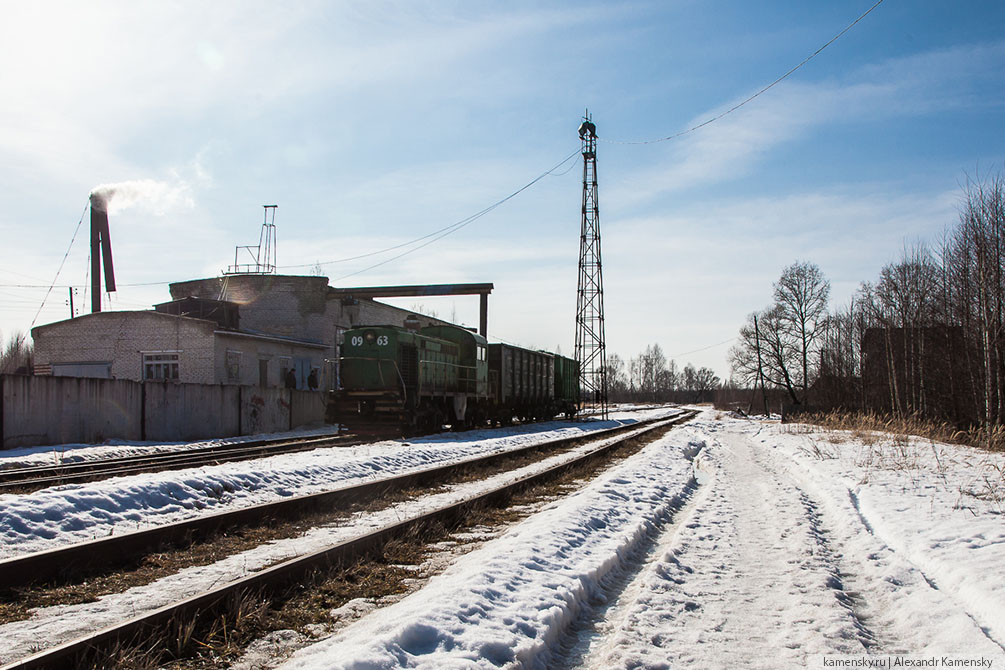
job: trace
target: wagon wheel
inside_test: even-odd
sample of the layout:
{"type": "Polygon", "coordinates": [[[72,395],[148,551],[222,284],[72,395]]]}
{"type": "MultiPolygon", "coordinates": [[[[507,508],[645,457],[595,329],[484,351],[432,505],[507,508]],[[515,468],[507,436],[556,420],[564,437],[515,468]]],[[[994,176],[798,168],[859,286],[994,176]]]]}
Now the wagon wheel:
{"type": "Polygon", "coordinates": [[[440,432],[443,426],[445,417],[442,411],[438,408],[433,408],[430,414],[429,421],[429,432],[440,432]]]}

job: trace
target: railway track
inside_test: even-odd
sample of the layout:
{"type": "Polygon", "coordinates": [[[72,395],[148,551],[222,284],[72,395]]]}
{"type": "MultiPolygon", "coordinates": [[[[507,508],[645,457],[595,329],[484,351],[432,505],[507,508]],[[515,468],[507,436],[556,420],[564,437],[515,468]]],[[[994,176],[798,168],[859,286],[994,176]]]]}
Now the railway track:
{"type": "MultiPolygon", "coordinates": [[[[275,594],[313,573],[349,564],[360,557],[380,551],[391,539],[412,533],[431,524],[450,525],[473,508],[500,504],[515,492],[607,455],[640,435],[689,420],[694,413],[684,413],[675,417],[642,425],[638,423],[592,434],[588,438],[599,442],[574,459],[444,507],[391,524],[322,550],[278,564],[204,593],[142,615],[89,636],[59,645],[6,666],[3,670],[23,668],[76,667],[84,657],[131,640],[150,639],[164,634],[165,626],[214,615],[242,596],[275,594]]],[[[155,539],[157,533],[183,533],[203,532],[181,523],[135,534],[133,538],[112,538],[0,563],[0,575],[52,574],[59,564],[82,557],[120,555],[144,545],[163,542],[163,538],[155,539]]],[[[473,465],[512,456],[513,451],[402,476],[283,503],[292,506],[284,513],[294,513],[295,507],[338,504],[338,500],[357,499],[362,495],[378,495],[402,486],[426,486],[439,483],[473,465]]],[[[567,438],[547,445],[538,444],[514,451],[550,450],[583,438],[567,438]]],[[[270,505],[238,511],[250,517],[273,514],[277,511],[270,505]]],[[[9,577],[5,586],[13,586],[9,577]]]]}
{"type": "MultiPolygon", "coordinates": [[[[189,468],[226,462],[233,462],[329,447],[352,446],[382,438],[377,435],[340,434],[327,436],[294,439],[266,440],[233,444],[215,445],[181,451],[83,461],[50,466],[37,466],[0,469],[0,493],[27,492],[55,485],[104,479],[109,477],[189,468]]],[[[385,438],[395,437],[389,433],[385,438]]]]}
{"type": "Polygon", "coordinates": [[[110,536],[0,561],[0,591],[16,589],[34,583],[64,583],[116,567],[134,563],[143,556],[167,547],[203,541],[215,534],[261,523],[265,520],[285,520],[300,517],[321,509],[334,509],[364,502],[397,490],[426,487],[441,483],[470,468],[486,467],[527,453],[557,451],[584,439],[593,440],[626,432],[653,421],[643,421],[592,433],[588,435],[558,439],[395,476],[353,484],[324,492],[298,496],[276,501],[201,516],[188,520],[110,536]]]}
{"type": "Polygon", "coordinates": [[[119,476],[183,469],[253,459],[330,447],[350,447],[374,441],[401,437],[400,430],[372,424],[363,430],[318,437],[276,439],[218,445],[154,454],[97,459],[52,465],[6,468],[0,468],[0,493],[25,493],[56,485],[94,481],[119,476]]]}

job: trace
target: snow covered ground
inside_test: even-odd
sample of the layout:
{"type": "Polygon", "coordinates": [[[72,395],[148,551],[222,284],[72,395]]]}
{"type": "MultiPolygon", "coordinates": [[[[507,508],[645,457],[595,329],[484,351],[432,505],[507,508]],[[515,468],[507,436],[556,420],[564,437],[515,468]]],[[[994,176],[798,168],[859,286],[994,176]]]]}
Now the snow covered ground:
{"type": "Polygon", "coordinates": [[[840,667],[831,663],[915,661],[942,668],[942,659],[981,662],[1000,669],[1005,663],[1005,592],[999,575],[1005,556],[1005,520],[1002,515],[1001,456],[916,441],[867,444],[845,435],[725,418],[710,413],[652,445],[568,499],[559,501],[458,562],[420,591],[295,654],[284,667],[345,669],[498,667],[627,669],[840,667]],[[998,476],[997,492],[975,499],[969,492],[994,475],[998,476]]]}
{"type": "MultiPolygon", "coordinates": [[[[551,503],[499,537],[466,554],[415,593],[297,651],[282,667],[295,668],[751,668],[896,667],[893,661],[909,659],[926,667],[1005,667],[1005,588],[1000,573],[1005,561],[1005,456],[919,440],[883,439],[729,417],[710,410],[614,467],[573,495],[551,503]],[[985,663],[981,665],[948,666],[942,659],[985,663]]],[[[0,536],[22,547],[62,541],[182,512],[176,509],[163,513],[146,492],[187,485],[186,514],[218,507],[220,499],[242,498],[261,481],[273,496],[342,476],[371,476],[376,471],[417,465],[396,460],[413,450],[418,463],[512,445],[531,436],[460,434],[409,446],[358,448],[344,464],[324,466],[302,454],[274,457],[250,473],[240,463],[178,474],[172,484],[156,483],[160,474],[120,480],[118,496],[106,490],[92,494],[95,501],[117,500],[110,527],[87,509],[87,499],[67,499],[78,487],[20,497],[24,506],[8,511],[12,499],[0,499],[0,536]],[[70,516],[90,525],[79,531],[45,518],[60,516],[59,494],[70,516]],[[232,492],[205,482],[240,482],[232,492]],[[19,518],[29,528],[20,534],[13,529],[19,518]]],[[[56,635],[62,622],[110,619],[143,603],[187,589],[179,583],[222,578],[225,566],[207,566],[140,589],[71,608],[48,608],[26,621],[0,627],[0,650],[56,635]]],[[[326,542],[348,529],[324,529],[298,543],[326,542]]],[[[244,667],[274,667],[289,650],[273,658],[250,658],[244,667]]],[[[259,559],[232,557],[231,571],[246,570],[259,559]]],[[[308,549],[273,546],[259,552],[277,554],[308,549]]],[[[381,522],[375,517],[355,520],[364,527],[381,522]]],[[[0,662],[18,657],[0,652],[0,662]]],[[[558,423],[554,431],[574,429],[558,423]]]]}
{"type": "Polygon", "coordinates": [[[12,449],[0,450],[0,469],[41,466],[56,466],[116,457],[146,456],[223,445],[234,445],[261,440],[294,439],[337,435],[338,425],[327,425],[284,432],[202,440],[191,442],[174,442],[166,443],[113,440],[97,445],[78,443],[56,445],[23,447],[12,449]]]}
{"type": "MultiPolygon", "coordinates": [[[[578,435],[650,417],[677,414],[679,409],[660,409],[614,413],[608,421],[565,422],[557,421],[500,429],[449,433],[408,440],[393,440],[352,447],[321,448],[310,451],[193,469],[120,477],[94,482],[56,486],[27,495],[0,494],[0,560],[73,543],[293,496],[314,493],[492,453],[506,451],[549,440],[578,435]]],[[[106,457],[133,451],[137,445],[120,444],[95,447],[66,445],[58,451],[66,458],[76,458],[78,449],[94,459],[96,450],[104,449],[106,457]]],[[[23,462],[34,455],[21,452],[10,455],[0,451],[0,462],[23,462]]],[[[154,450],[165,445],[142,445],[154,450]]],[[[178,449],[182,445],[166,445],[178,449]]]]}

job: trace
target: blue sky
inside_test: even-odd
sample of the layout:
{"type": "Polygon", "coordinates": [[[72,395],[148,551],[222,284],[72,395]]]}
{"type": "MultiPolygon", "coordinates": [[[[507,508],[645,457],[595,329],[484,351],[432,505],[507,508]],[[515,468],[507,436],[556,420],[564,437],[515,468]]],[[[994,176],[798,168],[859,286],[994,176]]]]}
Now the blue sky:
{"type": "MultiPolygon", "coordinates": [[[[4,262],[0,271],[0,335],[29,328],[69,247],[71,251],[35,324],[69,317],[66,285],[80,286],[77,309],[86,309],[87,221],[69,246],[92,187],[131,181],[139,188],[112,201],[111,234],[119,291],[111,297],[112,309],[141,309],[168,299],[167,282],[216,275],[234,259],[234,246],[258,243],[263,204],[276,203],[279,271],[306,275],[317,262],[337,286],[494,281],[489,317],[490,337],[539,348],[573,350],[582,167],[578,157],[521,194],[457,232],[416,252],[367,271],[393,254],[329,263],[407,242],[465,218],[515,191],[577,150],[579,117],[589,107],[601,139],[598,154],[608,350],[629,358],[655,342],[669,355],[728,374],[726,352],[747,314],[768,304],[773,280],[794,260],[815,261],[830,279],[836,305],[914,240],[933,242],[955,218],[961,183],[970,175],[1000,171],[1005,153],[1005,4],[989,1],[948,2],[888,0],[793,75],[725,118],[675,140],[646,144],[619,143],[671,136],[733,107],[799,63],[873,5],[875,0],[836,2],[659,2],[65,2],[6,3],[0,33],[0,192],[4,262]]],[[[477,324],[477,297],[423,300],[441,316],[477,324]]]]}

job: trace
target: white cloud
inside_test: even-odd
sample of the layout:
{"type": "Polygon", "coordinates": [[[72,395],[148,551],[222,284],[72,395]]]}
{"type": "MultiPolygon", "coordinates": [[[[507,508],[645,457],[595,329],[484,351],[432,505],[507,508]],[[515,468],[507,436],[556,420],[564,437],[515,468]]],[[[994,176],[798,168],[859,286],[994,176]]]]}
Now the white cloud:
{"type": "MultiPolygon", "coordinates": [[[[880,121],[919,116],[976,104],[1000,104],[1000,100],[975,100],[973,91],[978,82],[986,85],[986,78],[1002,79],[1000,64],[1005,58],[1005,42],[988,45],[966,46],[904,57],[865,67],[836,81],[813,83],[796,78],[787,80],[729,115],[679,139],[667,143],[667,159],[660,165],[627,176],[609,188],[608,203],[628,208],[664,195],[686,192],[696,187],[726,182],[748,174],[775,148],[808,137],[811,131],[821,126],[880,121]]],[[[686,126],[693,127],[725,111],[745,98],[741,97],[695,116],[686,126]]]]}

